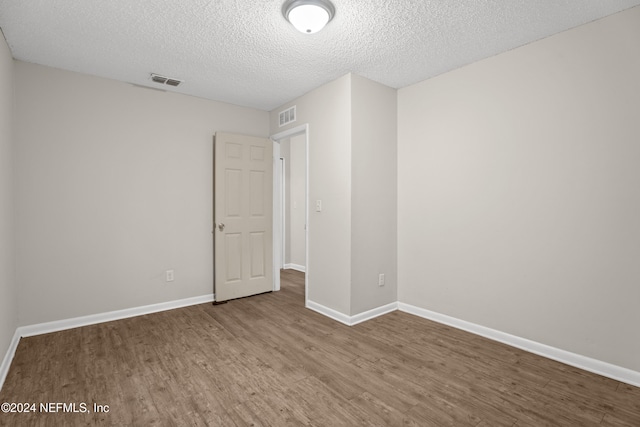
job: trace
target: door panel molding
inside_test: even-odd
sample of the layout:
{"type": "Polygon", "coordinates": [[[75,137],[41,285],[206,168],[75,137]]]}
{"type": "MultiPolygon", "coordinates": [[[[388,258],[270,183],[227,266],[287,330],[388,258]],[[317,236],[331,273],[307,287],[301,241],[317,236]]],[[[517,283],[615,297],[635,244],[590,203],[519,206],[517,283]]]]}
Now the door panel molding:
{"type": "Polygon", "coordinates": [[[273,178],[272,141],[268,139],[227,133],[218,132],[215,136],[214,143],[214,288],[215,299],[219,302],[266,292],[273,291],[273,205],[273,178]]]}

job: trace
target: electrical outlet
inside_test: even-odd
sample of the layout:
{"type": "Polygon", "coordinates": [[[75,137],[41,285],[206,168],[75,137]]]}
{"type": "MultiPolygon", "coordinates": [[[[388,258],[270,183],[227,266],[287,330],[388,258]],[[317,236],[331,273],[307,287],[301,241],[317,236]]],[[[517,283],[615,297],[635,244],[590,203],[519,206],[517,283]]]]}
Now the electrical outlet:
{"type": "Polygon", "coordinates": [[[382,287],[383,286],[385,285],[385,274],[381,273],[382,274],[379,274],[378,282],[378,286],[382,287]]]}
{"type": "Polygon", "coordinates": [[[167,282],[171,282],[174,281],[174,270],[166,270],[166,280],[167,282]]]}

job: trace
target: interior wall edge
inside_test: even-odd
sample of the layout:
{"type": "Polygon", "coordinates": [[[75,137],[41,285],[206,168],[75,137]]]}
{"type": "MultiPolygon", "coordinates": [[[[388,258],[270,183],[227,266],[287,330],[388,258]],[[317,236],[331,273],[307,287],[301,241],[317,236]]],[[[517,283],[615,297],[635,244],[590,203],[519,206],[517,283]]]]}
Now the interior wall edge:
{"type": "Polygon", "coordinates": [[[307,300],[305,307],[319,313],[334,320],[344,324],[350,327],[350,316],[348,315],[315,302],[311,300],[307,300]]]}
{"type": "Polygon", "coordinates": [[[374,308],[355,315],[350,316],[327,307],[313,301],[308,301],[307,306],[306,307],[323,315],[348,326],[352,326],[372,319],[397,310],[398,308],[398,303],[397,301],[374,308]]]}

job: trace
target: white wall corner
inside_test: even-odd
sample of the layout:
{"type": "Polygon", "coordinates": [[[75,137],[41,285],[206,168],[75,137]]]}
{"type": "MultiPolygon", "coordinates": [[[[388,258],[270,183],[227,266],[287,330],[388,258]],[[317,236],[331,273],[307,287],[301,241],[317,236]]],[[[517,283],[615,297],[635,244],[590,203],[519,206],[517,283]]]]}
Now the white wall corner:
{"type": "Polygon", "coordinates": [[[310,300],[306,301],[306,307],[323,315],[346,325],[350,326],[351,317],[347,315],[327,307],[310,300]]]}
{"type": "Polygon", "coordinates": [[[398,308],[398,302],[393,302],[358,314],[351,317],[351,325],[355,325],[362,322],[369,320],[397,310],[398,308]]]}
{"type": "Polygon", "coordinates": [[[352,326],[357,324],[391,312],[397,310],[398,306],[397,302],[392,303],[363,312],[353,316],[350,316],[309,300],[307,303],[306,307],[317,312],[344,324],[348,326],[352,326]]]}
{"type": "Polygon", "coordinates": [[[17,328],[12,339],[9,347],[6,353],[0,366],[0,390],[2,390],[3,385],[8,373],[16,351],[21,337],[17,328]]]}
{"type": "Polygon", "coordinates": [[[499,331],[476,324],[408,304],[398,302],[398,310],[456,328],[536,354],[571,366],[635,386],[640,388],[640,372],[635,371],[622,367],[557,348],[499,331]]]}

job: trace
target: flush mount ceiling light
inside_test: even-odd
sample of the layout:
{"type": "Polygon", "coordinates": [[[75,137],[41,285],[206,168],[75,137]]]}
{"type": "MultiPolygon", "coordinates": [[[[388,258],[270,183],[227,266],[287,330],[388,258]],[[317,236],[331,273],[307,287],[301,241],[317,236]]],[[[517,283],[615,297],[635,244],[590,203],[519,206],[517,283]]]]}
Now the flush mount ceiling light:
{"type": "Polygon", "coordinates": [[[328,0],[288,0],[283,4],[282,11],[285,18],[297,29],[301,32],[308,34],[314,33],[320,31],[333,17],[335,13],[335,9],[332,3],[328,0]]]}

